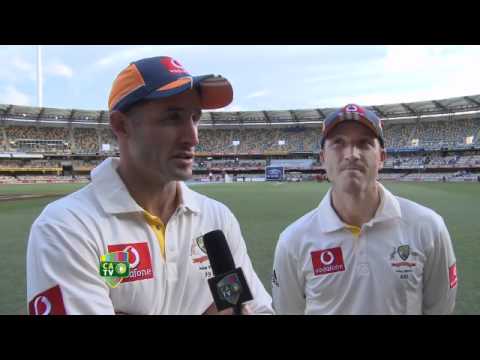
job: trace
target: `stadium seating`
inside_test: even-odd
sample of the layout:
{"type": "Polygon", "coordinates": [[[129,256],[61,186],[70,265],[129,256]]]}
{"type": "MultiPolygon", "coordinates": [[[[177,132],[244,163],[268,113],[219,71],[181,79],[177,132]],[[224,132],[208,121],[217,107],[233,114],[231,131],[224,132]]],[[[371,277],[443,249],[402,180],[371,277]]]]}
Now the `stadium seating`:
{"type": "MultiPolygon", "coordinates": [[[[322,167],[318,160],[321,136],[321,120],[333,109],[237,112],[233,113],[204,112],[199,130],[199,144],[196,149],[194,168],[204,182],[210,172],[221,178],[220,172],[234,174],[256,173],[251,178],[262,177],[266,165],[283,166],[290,171],[297,169],[302,170],[305,179],[318,172],[322,167]]],[[[479,110],[480,98],[464,97],[442,101],[422,102],[405,106],[405,104],[378,106],[374,110],[390,118],[383,120],[387,155],[384,168],[387,173],[381,174],[380,179],[385,180],[392,179],[410,181],[440,181],[445,175],[448,181],[470,181],[473,175],[458,172],[467,170],[480,171],[480,115],[473,112],[451,115],[455,111],[479,110]],[[389,174],[388,169],[402,169],[402,174],[389,174]],[[430,169],[439,170],[443,173],[429,174],[430,169]],[[451,169],[449,174],[444,175],[444,169],[451,169]]],[[[0,123],[0,169],[8,181],[20,181],[8,175],[13,172],[23,182],[33,180],[22,176],[47,176],[41,181],[54,181],[51,174],[88,173],[105,157],[118,154],[119,146],[108,124],[109,112],[56,109],[45,109],[6,105],[0,107],[2,119],[0,123]],[[35,153],[45,155],[43,159],[17,159],[24,156],[18,153],[35,153]],[[62,155],[56,160],[51,160],[52,155],[62,155]],[[56,120],[50,123],[41,120],[56,120]]]]}
{"type": "MultiPolygon", "coordinates": [[[[318,153],[320,147],[321,131],[320,126],[312,128],[299,127],[271,128],[200,129],[199,134],[200,143],[195,150],[200,153],[237,154],[258,154],[303,152],[318,153]],[[234,145],[234,141],[239,141],[238,145],[234,145]]],[[[0,149],[7,151],[18,151],[41,152],[53,149],[60,152],[68,150],[78,154],[106,153],[108,154],[118,152],[118,144],[110,128],[106,127],[100,129],[85,127],[71,127],[11,126],[3,127],[4,135],[0,134],[0,149]],[[57,140],[58,144],[31,144],[27,140],[41,142],[57,140]],[[104,152],[101,144],[108,144],[110,149],[104,152]]],[[[418,123],[396,124],[385,121],[385,130],[386,148],[392,148],[413,147],[412,141],[418,139],[417,147],[465,146],[466,138],[472,136],[472,144],[480,144],[480,119],[467,119],[469,120],[422,122],[418,123]]]]}

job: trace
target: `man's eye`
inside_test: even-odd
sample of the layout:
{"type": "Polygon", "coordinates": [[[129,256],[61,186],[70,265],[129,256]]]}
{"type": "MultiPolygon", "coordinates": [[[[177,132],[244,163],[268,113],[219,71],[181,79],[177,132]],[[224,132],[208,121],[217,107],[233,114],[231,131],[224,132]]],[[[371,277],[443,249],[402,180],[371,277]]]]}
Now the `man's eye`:
{"type": "Polygon", "coordinates": [[[365,140],[361,141],[360,145],[364,148],[368,147],[373,146],[373,142],[369,140],[365,140]]]}
{"type": "Polygon", "coordinates": [[[181,114],[177,112],[173,112],[169,114],[168,119],[173,120],[180,120],[181,118],[181,114]]]}

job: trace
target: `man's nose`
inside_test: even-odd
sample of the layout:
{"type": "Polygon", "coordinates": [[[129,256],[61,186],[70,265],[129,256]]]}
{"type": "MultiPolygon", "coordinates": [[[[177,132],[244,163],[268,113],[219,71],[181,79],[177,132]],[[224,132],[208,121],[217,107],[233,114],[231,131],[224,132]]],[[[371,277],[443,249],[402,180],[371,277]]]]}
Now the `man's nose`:
{"type": "Polygon", "coordinates": [[[345,156],[346,158],[353,159],[359,159],[360,157],[360,151],[358,147],[354,145],[350,145],[346,147],[345,156]]]}
{"type": "Polygon", "coordinates": [[[183,131],[183,141],[191,146],[195,146],[199,144],[198,133],[198,124],[192,117],[190,120],[186,121],[186,123],[184,126],[183,131]]]}

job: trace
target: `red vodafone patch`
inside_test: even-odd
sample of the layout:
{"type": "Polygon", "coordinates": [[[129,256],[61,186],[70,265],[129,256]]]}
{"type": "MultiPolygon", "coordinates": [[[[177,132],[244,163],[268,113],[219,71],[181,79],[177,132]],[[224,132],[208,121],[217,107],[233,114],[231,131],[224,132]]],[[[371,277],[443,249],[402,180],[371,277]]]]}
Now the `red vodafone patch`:
{"type": "Polygon", "coordinates": [[[124,251],[128,251],[129,255],[130,270],[130,274],[128,278],[124,278],[122,282],[123,283],[153,278],[153,272],[151,262],[151,258],[148,243],[144,242],[145,243],[132,243],[124,244],[108,245],[108,252],[124,251]]]}
{"type": "Polygon", "coordinates": [[[457,285],[458,280],[457,276],[456,263],[449,268],[449,276],[450,288],[455,288],[457,285]]]}
{"type": "Polygon", "coordinates": [[[66,315],[66,312],[63,300],[61,291],[59,286],[57,285],[35,296],[29,303],[29,315],[66,315]]]}
{"type": "Polygon", "coordinates": [[[345,267],[341,247],[337,247],[328,249],[315,251],[311,252],[312,261],[314,273],[316,275],[320,275],[337,272],[345,271],[345,267]]]}

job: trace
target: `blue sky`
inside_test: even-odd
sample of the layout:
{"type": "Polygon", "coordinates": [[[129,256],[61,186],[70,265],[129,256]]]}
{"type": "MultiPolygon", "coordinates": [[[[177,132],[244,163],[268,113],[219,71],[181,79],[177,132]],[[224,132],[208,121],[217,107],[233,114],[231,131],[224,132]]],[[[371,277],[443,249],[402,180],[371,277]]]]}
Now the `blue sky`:
{"type": "MultiPolygon", "coordinates": [[[[72,109],[106,110],[110,87],[117,74],[132,61],[145,57],[167,55],[174,57],[193,75],[210,74],[221,74],[232,82],[234,89],[234,102],[224,111],[275,110],[302,109],[321,107],[338,107],[352,102],[364,105],[374,105],[439,99],[480,93],[480,46],[367,46],[363,45],[351,46],[264,46],[260,45],[242,46],[202,46],[198,45],[164,46],[44,46],[42,47],[43,61],[43,106],[72,109]]],[[[36,65],[36,45],[28,46],[0,46],[0,103],[37,106],[36,65]]]]}

